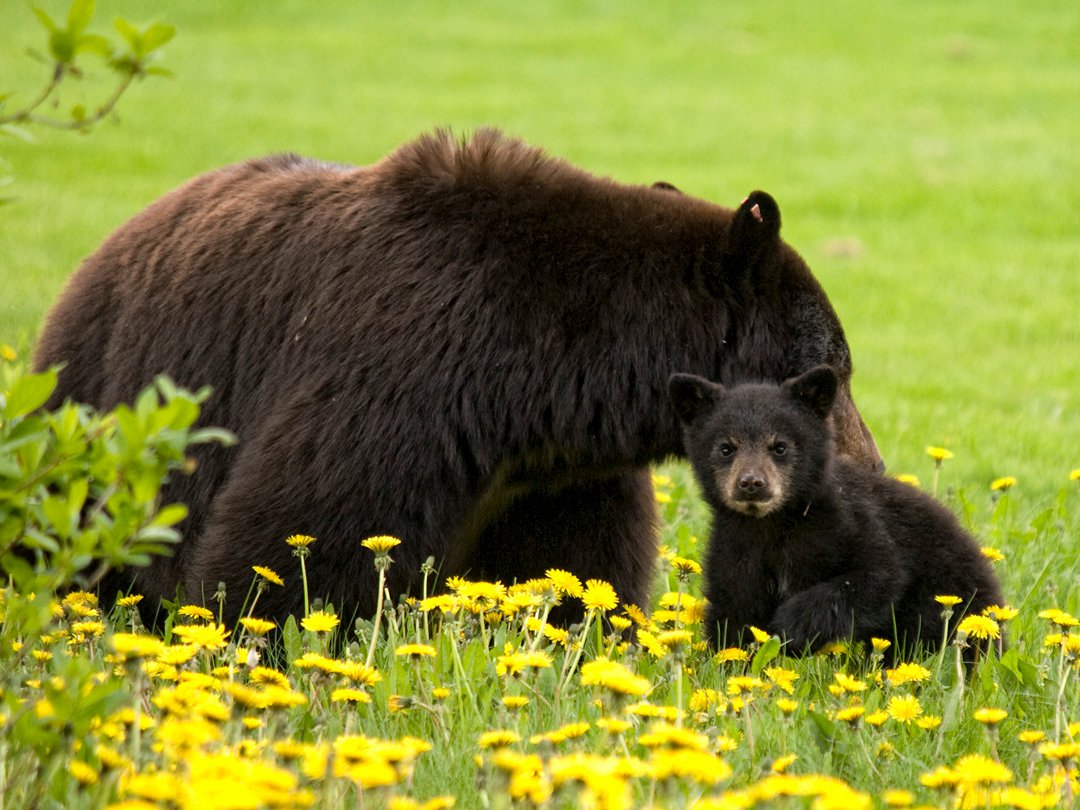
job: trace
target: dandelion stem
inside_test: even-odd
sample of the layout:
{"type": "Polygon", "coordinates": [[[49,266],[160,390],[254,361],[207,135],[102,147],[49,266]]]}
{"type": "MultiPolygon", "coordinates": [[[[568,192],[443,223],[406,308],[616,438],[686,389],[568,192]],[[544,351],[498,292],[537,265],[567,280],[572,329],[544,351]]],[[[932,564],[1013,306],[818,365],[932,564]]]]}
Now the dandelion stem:
{"type": "Polygon", "coordinates": [[[374,620],[372,633],[366,658],[366,665],[371,666],[373,660],[375,649],[379,634],[384,601],[385,573],[385,569],[380,568],[379,573],[379,584],[376,611],[374,620]]]}
{"type": "Polygon", "coordinates": [[[300,553],[299,557],[301,569],[304,600],[304,614],[306,618],[310,613],[310,608],[308,582],[306,574],[305,553],[300,553]]]}

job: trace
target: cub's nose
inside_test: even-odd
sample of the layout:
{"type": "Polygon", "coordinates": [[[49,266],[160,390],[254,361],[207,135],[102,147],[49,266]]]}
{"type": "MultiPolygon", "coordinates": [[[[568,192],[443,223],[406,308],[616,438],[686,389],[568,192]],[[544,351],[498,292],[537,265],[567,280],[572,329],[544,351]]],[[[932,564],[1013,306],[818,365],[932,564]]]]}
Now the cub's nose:
{"type": "Polygon", "coordinates": [[[766,486],[766,482],[763,476],[757,473],[748,473],[743,475],[738,479],[737,486],[741,493],[752,496],[757,495],[762,493],[766,486]]]}

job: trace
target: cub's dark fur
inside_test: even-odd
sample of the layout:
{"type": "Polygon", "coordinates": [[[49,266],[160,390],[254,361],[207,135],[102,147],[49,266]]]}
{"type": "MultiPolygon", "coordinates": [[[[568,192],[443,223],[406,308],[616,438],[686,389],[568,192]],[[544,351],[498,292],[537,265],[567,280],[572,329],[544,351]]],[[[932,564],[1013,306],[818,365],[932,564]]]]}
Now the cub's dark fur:
{"type": "Polygon", "coordinates": [[[387,582],[395,596],[411,587],[429,554],[447,573],[517,580],[557,567],[611,581],[625,602],[646,602],[655,562],[655,509],[647,464],[679,450],[679,426],[667,402],[667,376],[680,369],[731,382],[750,377],[777,380],[825,361],[845,370],[845,383],[833,414],[844,451],[872,466],[880,457],[849,396],[850,357],[840,324],[824,292],[796,252],[779,239],[780,211],[770,195],[757,191],[733,211],[668,189],[625,185],[597,177],[488,129],[463,142],[443,133],[422,137],[371,166],[346,168],[285,155],[247,162],[198,177],[155,203],[121,227],[76,273],[47,320],[36,354],[36,367],[64,364],[53,405],[67,397],[103,407],[130,400],[160,372],[189,388],[213,387],[200,423],[224,426],[239,436],[238,447],[200,449],[196,474],[171,481],[164,498],[186,502],[191,510],[176,555],[113,578],[108,588],[135,587],[151,606],[182,582],[193,601],[227,583],[226,615],[235,620],[257,563],[277,570],[289,584],[263,593],[258,610],[279,618],[302,607],[299,566],[284,538],[296,532],[318,537],[306,566],[311,593],[331,600],[341,612],[372,613],[378,585],[371,554],[358,545],[367,535],[388,534],[401,538],[387,582]]]}
{"type": "Polygon", "coordinates": [[[782,635],[796,652],[848,637],[865,642],[874,637],[895,640],[898,653],[921,641],[929,649],[941,644],[944,627],[937,595],[956,595],[963,600],[952,621],[953,627],[964,612],[977,612],[1002,601],[999,585],[987,560],[950,511],[923,492],[835,456],[827,419],[836,397],[838,380],[833,370],[822,365],[780,385],[748,384],[729,389],[692,375],[674,374],[669,385],[671,400],[683,423],[684,441],[694,471],[713,514],[713,525],[704,566],[709,610],[706,621],[711,642],[738,643],[748,624],[782,635]]]}

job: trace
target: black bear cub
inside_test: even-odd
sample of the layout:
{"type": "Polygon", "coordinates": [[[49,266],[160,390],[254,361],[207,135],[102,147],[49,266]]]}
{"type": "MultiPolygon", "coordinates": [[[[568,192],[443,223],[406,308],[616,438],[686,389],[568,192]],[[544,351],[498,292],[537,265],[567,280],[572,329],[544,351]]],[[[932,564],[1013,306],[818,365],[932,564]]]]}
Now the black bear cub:
{"type": "Polygon", "coordinates": [[[999,583],[975,542],[946,507],[913,487],[849,463],[834,453],[829,417],[840,380],[829,366],[819,366],[780,385],[748,384],[727,388],[695,376],[677,373],[669,380],[670,397],[682,424],[685,449],[713,515],[713,526],[704,564],[709,641],[713,644],[739,644],[748,624],[780,635],[794,654],[841,638],[867,642],[873,637],[895,641],[890,653],[901,655],[920,642],[929,650],[941,644],[944,626],[938,594],[961,597],[949,626],[954,627],[962,616],[1002,602],[999,583]]]}

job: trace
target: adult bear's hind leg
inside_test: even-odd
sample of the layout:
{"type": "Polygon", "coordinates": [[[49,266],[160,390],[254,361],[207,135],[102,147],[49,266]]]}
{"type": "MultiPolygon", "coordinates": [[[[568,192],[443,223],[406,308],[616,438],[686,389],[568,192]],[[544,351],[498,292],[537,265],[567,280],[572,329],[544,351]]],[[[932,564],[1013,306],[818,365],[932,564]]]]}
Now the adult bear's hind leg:
{"type": "MultiPolygon", "coordinates": [[[[607,477],[589,479],[562,485],[537,487],[513,499],[481,531],[472,553],[460,573],[468,579],[500,580],[505,583],[542,577],[549,568],[565,569],[584,581],[590,578],[606,580],[615,588],[621,604],[632,603],[646,609],[651,597],[657,552],[657,515],[650,471],[645,467],[607,477]]],[[[576,611],[573,607],[562,616],[571,619],[576,611]]]]}

